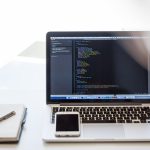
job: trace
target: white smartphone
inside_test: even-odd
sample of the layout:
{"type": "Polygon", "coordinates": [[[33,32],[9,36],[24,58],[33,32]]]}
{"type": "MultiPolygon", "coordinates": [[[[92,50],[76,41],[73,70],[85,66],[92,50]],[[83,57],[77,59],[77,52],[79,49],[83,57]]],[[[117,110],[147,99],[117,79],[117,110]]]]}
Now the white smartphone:
{"type": "Polygon", "coordinates": [[[80,136],[80,116],[78,112],[58,112],[54,115],[56,115],[55,118],[55,125],[56,129],[55,136],[60,137],[67,137],[80,136]]]}

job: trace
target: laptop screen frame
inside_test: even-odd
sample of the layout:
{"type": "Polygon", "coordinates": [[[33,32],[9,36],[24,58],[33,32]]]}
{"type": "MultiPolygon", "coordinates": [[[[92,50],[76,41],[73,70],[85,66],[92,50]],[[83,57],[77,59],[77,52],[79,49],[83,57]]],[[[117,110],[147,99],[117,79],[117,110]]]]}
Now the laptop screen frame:
{"type": "Polygon", "coordinates": [[[60,31],[61,32],[57,31],[58,32],[48,32],[46,35],[46,104],[52,104],[69,103],[150,103],[150,99],[115,99],[103,99],[101,100],[97,99],[98,100],[89,99],[91,100],[87,99],[83,100],[79,99],[59,100],[50,99],[51,91],[50,92],[51,87],[50,78],[51,80],[50,76],[51,66],[50,68],[51,59],[51,55],[50,51],[51,43],[50,37],[98,37],[102,35],[105,36],[109,36],[107,35],[114,32],[117,33],[117,32],[120,34],[118,35],[124,36],[124,34],[127,34],[131,32],[134,32],[135,36],[137,33],[137,35],[141,32],[150,32],[150,31],[82,31],[83,32],[77,31],[68,31],[64,32],[60,31]]]}

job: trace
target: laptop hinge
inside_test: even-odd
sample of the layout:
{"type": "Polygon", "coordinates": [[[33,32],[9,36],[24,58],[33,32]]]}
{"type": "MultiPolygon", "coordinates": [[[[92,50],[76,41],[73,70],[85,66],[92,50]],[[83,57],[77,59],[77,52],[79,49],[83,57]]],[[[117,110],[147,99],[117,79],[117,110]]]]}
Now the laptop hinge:
{"type": "Polygon", "coordinates": [[[142,106],[150,106],[150,103],[144,103],[146,104],[142,104],[142,106]]]}
{"type": "Polygon", "coordinates": [[[143,105],[140,103],[61,103],[60,106],[123,106],[121,105],[126,106],[137,105],[135,106],[139,105],[143,105]]]}

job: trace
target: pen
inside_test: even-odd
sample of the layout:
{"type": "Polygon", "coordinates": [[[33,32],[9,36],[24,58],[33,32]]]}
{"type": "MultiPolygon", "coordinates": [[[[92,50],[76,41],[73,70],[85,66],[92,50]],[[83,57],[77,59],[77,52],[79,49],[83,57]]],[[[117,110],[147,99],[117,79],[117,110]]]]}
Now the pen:
{"type": "Polygon", "coordinates": [[[0,118],[0,122],[5,120],[11,117],[17,113],[15,111],[11,111],[11,112],[1,117],[0,118]]]}

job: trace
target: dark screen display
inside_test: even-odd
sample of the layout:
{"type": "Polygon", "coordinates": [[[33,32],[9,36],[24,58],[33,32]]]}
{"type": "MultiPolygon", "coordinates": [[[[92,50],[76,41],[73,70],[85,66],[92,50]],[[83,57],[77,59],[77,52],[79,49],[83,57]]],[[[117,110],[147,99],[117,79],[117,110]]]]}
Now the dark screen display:
{"type": "Polygon", "coordinates": [[[50,74],[48,82],[50,94],[50,98],[53,100],[66,99],[66,95],[111,95],[123,94],[138,95],[145,95],[150,93],[149,86],[149,77],[148,72],[149,64],[149,50],[147,46],[145,41],[149,41],[150,37],[140,34],[125,33],[121,34],[116,32],[111,32],[106,35],[88,37],[50,37],[50,45],[49,49],[50,53],[50,63],[49,70],[50,74]],[[64,95],[62,96],[59,99],[59,95],[64,95]],[[52,94],[55,97],[51,97],[52,94]]]}
{"type": "MultiPolygon", "coordinates": [[[[74,68],[73,72],[74,78],[73,87],[74,87],[72,92],[75,94],[148,94],[148,72],[146,68],[148,67],[148,60],[145,60],[145,68],[136,61],[133,56],[131,56],[126,48],[123,43],[133,44],[135,40],[140,43],[140,39],[129,39],[107,40],[75,40],[74,68]]],[[[136,48],[134,45],[132,49],[136,48]]]]}
{"type": "Polygon", "coordinates": [[[79,124],[78,115],[74,114],[57,114],[56,121],[56,131],[79,131],[79,124]]]}

